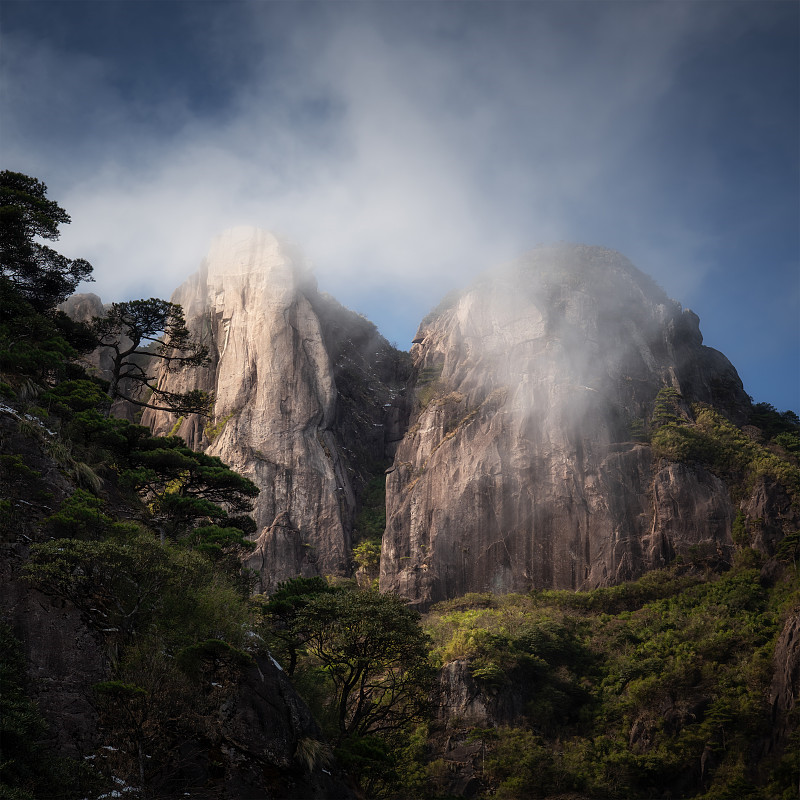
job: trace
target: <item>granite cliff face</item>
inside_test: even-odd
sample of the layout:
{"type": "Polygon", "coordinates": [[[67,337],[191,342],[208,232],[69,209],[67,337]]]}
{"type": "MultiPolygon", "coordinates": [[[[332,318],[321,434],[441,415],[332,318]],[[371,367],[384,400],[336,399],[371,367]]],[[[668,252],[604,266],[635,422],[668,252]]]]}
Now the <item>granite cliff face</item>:
{"type": "Polygon", "coordinates": [[[712,404],[740,423],[749,405],[736,371],[721,353],[703,346],[696,315],[675,303],[621,255],[602,248],[567,245],[537,250],[446,301],[421,324],[412,351],[415,369],[414,412],[387,479],[387,525],[382,545],[381,590],[398,592],[420,606],[473,591],[526,591],[535,587],[588,588],[634,578],[649,569],[660,567],[695,544],[727,553],[735,510],[724,482],[701,466],[658,462],[640,434],[648,426],[657,394],[664,386],[677,391],[686,404],[698,401],[712,404]]]}
{"type": "Polygon", "coordinates": [[[174,392],[200,388],[214,394],[214,419],[180,418],[168,413],[147,411],[141,420],[159,434],[178,433],[192,447],[220,457],[234,469],[252,479],[262,490],[253,512],[258,526],[257,548],[247,563],[262,575],[261,588],[269,592],[280,581],[296,575],[344,575],[350,572],[350,540],[358,496],[369,468],[393,453],[393,441],[401,439],[403,357],[378,334],[375,326],[317,291],[315,281],[297,254],[271,234],[253,228],[237,228],[215,239],[201,269],[177,290],[171,299],[183,306],[188,328],[210,348],[211,362],[207,368],[163,375],[162,385],[174,392]]]}
{"type": "Polygon", "coordinates": [[[708,403],[742,426],[751,407],[735,369],[722,354],[703,345],[697,316],[674,301],[619,253],[596,247],[564,245],[537,250],[447,299],[421,323],[411,354],[413,365],[379,335],[374,325],[318,291],[310,272],[296,252],[265,231],[241,227],[216,238],[202,267],[171,298],[183,306],[189,329],[210,348],[210,365],[162,375],[162,387],[177,392],[200,388],[215,396],[212,420],[147,411],[141,420],[159,434],[179,433],[191,447],[216,455],[262,487],[255,509],[257,546],[247,565],[260,572],[262,592],[295,575],[350,575],[352,535],[361,491],[369,477],[394,456],[387,478],[387,522],[381,556],[381,589],[398,592],[420,607],[472,591],[512,592],[539,587],[589,588],[630,579],[699,548],[729,562],[736,512],[761,523],[751,531],[753,544],[770,555],[782,534],[789,501],[780,488],[760,480],[750,496],[734,503],[723,478],[698,463],[659,460],[648,442],[661,391],[673,392],[677,413],[689,418],[691,403],[708,403]]]}

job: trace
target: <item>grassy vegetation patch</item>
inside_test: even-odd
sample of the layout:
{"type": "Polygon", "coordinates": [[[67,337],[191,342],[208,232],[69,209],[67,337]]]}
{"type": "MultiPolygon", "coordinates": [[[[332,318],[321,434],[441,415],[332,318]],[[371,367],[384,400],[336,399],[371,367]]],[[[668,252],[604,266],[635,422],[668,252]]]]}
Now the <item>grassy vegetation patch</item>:
{"type": "Polygon", "coordinates": [[[759,477],[766,477],[780,483],[791,496],[795,504],[800,503],[800,470],[786,452],[778,452],[750,437],[709,406],[695,403],[692,407],[694,422],[690,424],[682,422],[668,422],[657,429],[651,438],[656,455],[678,462],[698,462],[707,466],[717,473],[732,480],[743,491],[750,491],[759,477]]]}
{"type": "Polygon", "coordinates": [[[437,664],[463,658],[470,662],[472,675],[488,698],[498,691],[515,694],[520,712],[515,726],[476,732],[486,751],[483,781],[487,797],[546,797],[569,791],[616,798],[735,796],[735,792],[755,792],[754,797],[780,797],[798,782],[800,766],[788,756],[774,768],[773,795],[756,790],[757,775],[747,768],[755,740],[769,733],[771,716],[766,700],[772,675],[772,654],[787,613],[800,604],[800,585],[796,571],[790,568],[773,588],[762,584],[759,568],[743,566],[722,575],[683,576],[673,571],[654,572],[635,582],[583,593],[542,591],[527,595],[472,595],[435,606],[424,620],[437,664]]]}

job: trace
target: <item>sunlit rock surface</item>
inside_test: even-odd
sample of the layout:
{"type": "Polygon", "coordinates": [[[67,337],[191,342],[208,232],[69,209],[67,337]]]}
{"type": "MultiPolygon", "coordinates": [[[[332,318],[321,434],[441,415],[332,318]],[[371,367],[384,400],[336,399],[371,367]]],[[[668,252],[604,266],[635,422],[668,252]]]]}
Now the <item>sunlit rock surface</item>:
{"type": "Polygon", "coordinates": [[[748,401],[735,369],[721,353],[703,346],[697,316],[675,302],[620,254],[603,248],[565,245],[537,250],[442,303],[420,326],[412,353],[415,369],[415,405],[409,427],[387,479],[387,527],[383,538],[380,588],[398,592],[420,606],[468,592],[525,591],[535,587],[588,588],[634,578],[648,569],[660,567],[695,544],[726,553],[734,511],[725,485],[701,467],[671,464],[658,466],[641,433],[661,387],[674,387],[687,402],[704,401],[723,409],[735,420],[743,420],[748,401]]]}
{"type": "Polygon", "coordinates": [[[218,457],[262,488],[253,512],[258,526],[257,547],[247,564],[261,574],[263,591],[294,575],[345,575],[350,571],[350,538],[358,494],[366,467],[392,453],[390,417],[403,404],[399,398],[402,369],[390,347],[371,323],[318,292],[314,280],[298,253],[267,231],[238,227],[216,238],[199,272],[177,289],[171,300],[183,306],[188,327],[211,351],[209,367],[162,375],[162,385],[173,392],[200,388],[212,393],[215,399],[213,419],[178,419],[170,413],[147,411],[141,420],[159,434],[178,433],[193,447],[218,457]]]}

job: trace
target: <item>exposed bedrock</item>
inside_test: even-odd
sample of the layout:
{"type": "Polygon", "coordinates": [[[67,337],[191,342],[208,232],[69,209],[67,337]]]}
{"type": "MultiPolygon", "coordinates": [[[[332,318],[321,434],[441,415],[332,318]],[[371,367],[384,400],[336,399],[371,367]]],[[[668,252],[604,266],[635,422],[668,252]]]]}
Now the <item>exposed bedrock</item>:
{"type": "Polygon", "coordinates": [[[525,591],[535,587],[587,588],[633,578],[697,544],[724,553],[729,547],[734,510],[725,484],[702,467],[657,462],[640,433],[649,421],[657,393],[665,386],[676,389],[687,404],[698,401],[714,404],[736,422],[744,421],[749,404],[736,371],[723,355],[703,345],[696,315],[677,304],[619,253],[597,247],[565,245],[537,250],[443,302],[420,326],[414,347],[413,413],[387,480],[387,525],[383,542],[380,588],[401,593],[420,606],[472,591],[525,591]]]}
{"type": "Polygon", "coordinates": [[[205,368],[161,375],[162,385],[174,392],[200,388],[214,394],[214,417],[179,419],[169,413],[147,411],[142,420],[158,434],[178,433],[192,447],[217,456],[262,488],[253,513],[259,528],[257,547],[247,564],[260,572],[263,591],[294,575],[345,575],[350,571],[350,539],[359,492],[370,469],[392,454],[399,435],[393,422],[405,405],[401,393],[407,361],[378,334],[374,325],[317,290],[315,279],[295,251],[267,231],[239,227],[216,237],[201,270],[175,291],[172,301],[182,304],[189,329],[209,347],[212,362],[205,368]]]}

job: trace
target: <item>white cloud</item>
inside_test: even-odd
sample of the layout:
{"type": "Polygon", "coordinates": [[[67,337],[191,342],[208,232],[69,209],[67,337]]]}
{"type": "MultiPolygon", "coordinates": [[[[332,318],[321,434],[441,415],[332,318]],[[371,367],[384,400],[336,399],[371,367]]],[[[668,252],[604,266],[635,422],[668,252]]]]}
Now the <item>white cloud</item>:
{"type": "MultiPolygon", "coordinates": [[[[10,157],[51,184],[51,193],[74,217],[63,236],[62,251],[94,262],[98,293],[108,300],[154,293],[164,296],[198,267],[211,238],[228,225],[253,223],[291,236],[312,259],[323,287],[370,313],[371,298],[383,292],[433,306],[439,293],[477,271],[507,260],[540,242],[567,239],[617,247],[679,299],[696,288],[708,270],[709,236],[659,193],[659,156],[647,139],[661,99],[677,79],[685,57],[708,33],[725,29],[732,35],[746,23],[705,4],[324,4],[295,11],[280,4],[248,4],[246,42],[257,54],[220,115],[197,109],[174,87],[154,87],[152,97],[132,103],[99,59],[11,38],[11,62],[29,47],[32,55],[13,70],[21,79],[9,87],[7,66],[4,104],[21,112],[18,124],[5,124],[10,157]],[[30,142],[29,131],[50,123],[53,130],[30,142]]],[[[226,18],[203,33],[218,59],[242,45],[243,30],[226,18]]],[[[203,30],[197,21],[187,35],[203,30]]]]}

